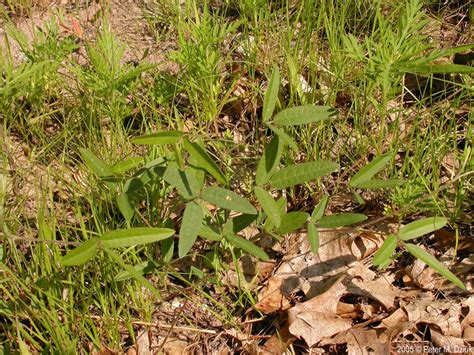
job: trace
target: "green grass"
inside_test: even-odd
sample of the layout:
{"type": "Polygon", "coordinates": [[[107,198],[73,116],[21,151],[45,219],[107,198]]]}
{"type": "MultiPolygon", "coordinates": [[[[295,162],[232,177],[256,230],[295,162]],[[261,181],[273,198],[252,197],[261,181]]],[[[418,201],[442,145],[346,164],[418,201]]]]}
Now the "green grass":
{"type": "MultiPolygon", "coordinates": [[[[203,1],[156,1],[143,4],[143,18],[158,40],[175,39],[175,50],[166,54],[166,59],[179,69],[173,72],[144,60],[136,65],[124,62],[125,43],[112,33],[105,14],[95,42],[61,35],[55,20],[36,31],[31,42],[7,17],[3,23],[9,37],[0,47],[0,118],[1,124],[0,173],[0,345],[6,353],[27,347],[34,352],[72,353],[84,348],[126,350],[134,341],[139,322],[156,323],[156,299],[136,281],[118,282],[113,278],[124,270],[103,253],[81,267],[65,268],[59,258],[74,246],[106,231],[133,226],[155,226],[178,225],[182,212],[162,182],[155,182],[144,194],[140,214],[130,222],[123,218],[115,202],[117,187],[95,177],[82,162],[78,148],[87,148],[111,166],[129,158],[145,156],[150,160],[175,153],[162,147],[142,148],[130,142],[132,137],[167,129],[190,129],[190,137],[201,137],[235,189],[244,194],[252,191],[252,166],[256,166],[269,130],[264,128],[261,115],[262,101],[273,67],[280,69],[282,82],[277,110],[304,104],[329,105],[339,109],[339,117],[329,125],[314,124],[289,130],[298,143],[298,152],[289,150],[283,154],[284,165],[317,159],[337,161],[343,169],[339,178],[308,186],[310,193],[290,188],[287,192],[289,204],[310,210],[324,193],[334,196],[348,192],[347,180],[373,157],[391,150],[396,153],[382,177],[407,179],[406,185],[370,195],[373,200],[386,208],[375,214],[395,214],[402,220],[419,214],[447,216],[453,228],[465,234],[472,225],[472,129],[473,73],[457,74],[451,61],[450,44],[429,35],[451,12],[468,13],[468,7],[459,2],[459,9],[442,8],[433,1],[326,0],[282,1],[223,1],[221,5],[210,5],[203,1]],[[434,75],[423,71],[424,66],[443,61],[450,64],[434,75]],[[20,46],[25,59],[16,64],[12,52],[13,44],[20,46]],[[81,45],[85,46],[86,64],[75,50],[81,45]],[[32,185],[28,195],[20,186],[32,185]],[[234,144],[235,131],[243,138],[234,144]],[[445,167],[453,164],[452,172],[445,167]]],[[[237,256],[223,258],[216,267],[202,266],[197,274],[191,276],[185,260],[165,259],[166,247],[150,245],[125,249],[119,255],[131,266],[153,259],[158,263],[148,278],[165,298],[178,293],[180,299],[207,305],[206,317],[219,319],[222,328],[240,328],[242,317],[255,301],[256,292],[224,284],[223,276],[237,256]]],[[[5,17],[32,12],[33,2],[6,2],[5,17]]],[[[216,246],[202,242],[195,245],[191,255],[200,260],[216,246]]],[[[205,327],[188,315],[184,318],[189,326],[205,327]]]]}

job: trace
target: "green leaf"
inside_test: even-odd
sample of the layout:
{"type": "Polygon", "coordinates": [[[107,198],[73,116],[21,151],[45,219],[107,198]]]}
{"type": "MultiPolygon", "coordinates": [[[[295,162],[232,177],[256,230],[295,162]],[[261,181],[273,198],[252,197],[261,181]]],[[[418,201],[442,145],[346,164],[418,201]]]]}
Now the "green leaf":
{"type": "Polygon", "coordinates": [[[188,200],[192,199],[197,196],[199,192],[202,187],[192,172],[186,170],[182,170],[178,169],[177,164],[170,163],[165,172],[163,178],[167,183],[176,188],[178,192],[184,199],[188,200]]]}
{"type": "Polygon", "coordinates": [[[207,187],[202,190],[201,197],[208,202],[217,206],[225,209],[232,210],[240,212],[247,214],[257,214],[256,209],[248,201],[232,191],[223,188],[217,187],[207,187]]]}
{"type": "Polygon", "coordinates": [[[126,270],[129,274],[151,292],[157,299],[157,300],[161,301],[162,299],[160,292],[146,279],[137,271],[131,266],[127,264],[123,261],[121,257],[112,250],[104,246],[104,251],[121,267],[126,270]]]}
{"type": "Polygon", "coordinates": [[[311,251],[315,254],[317,254],[319,250],[319,235],[318,231],[316,227],[313,223],[309,222],[308,223],[307,227],[308,239],[311,247],[311,251]]]}
{"type": "Polygon", "coordinates": [[[203,211],[201,206],[195,202],[188,202],[184,211],[180,230],[179,234],[178,253],[180,258],[185,257],[194,244],[200,231],[202,226],[203,216],[203,211]]]}
{"type": "Polygon", "coordinates": [[[257,215],[255,214],[243,214],[238,216],[231,218],[227,220],[223,227],[223,233],[224,235],[229,234],[236,234],[242,230],[253,222],[257,219],[257,215]]]}
{"type": "Polygon", "coordinates": [[[341,227],[353,224],[358,223],[367,219],[367,216],[357,213],[342,213],[338,214],[329,215],[322,217],[318,224],[322,228],[334,228],[341,227]]]}
{"type": "Polygon", "coordinates": [[[94,257],[98,248],[98,238],[91,238],[62,257],[60,261],[62,265],[67,266],[81,265],[85,263],[93,257],[94,257]]]}
{"type": "Polygon", "coordinates": [[[295,152],[298,152],[298,146],[296,142],[292,139],[290,135],[289,135],[282,129],[274,126],[267,122],[266,121],[265,125],[276,134],[280,138],[281,142],[285,144],[290,146],[295,152]]]}
{"type": "Polygon", "coordinates": [[[132,142],[136,144],[155,145],[159,145],[172,144],[177,142],[183,136],[183,132],[179,131],[175,131],[167,131],[150,134],[137,137],[133,138],[132,142]]]}
{"type": "Polygon", "coordinates": [[[278,126],[290,126],[299,125],[318,122],[322,121],[327,120],[333,117],[337,114],[337,110],[331,107],[327,106],[322,106],[307,105],[303,106],[299,106],[285,109],[279,112],[274,118],[274,123],[278,126]]]}
{"type": "Polygon", "coordinates": [[[117,194],[116,201],[117,205],[120,211],[128,223],[132,219],[135,213],[135,209],[133,205],[133,199],[131,195],[127,193],[122,193],[118,195],[117,194]]]}
{"type": "Polygon", "coordinates": [[[114,175],[113,170],[110,166],[101,160],[89,150],[84,148],[79,148],[80,153],[85,163],[92,172],[98,176],[102,178],[112,176],[114,175]]]}
{"type": "Polygon", "coordinates": [[[401,68],[401,71],[409,73],[426,75],[433,74],[469,74],[474,73],[474,67],[465,65],[455,64],[420,64],[416,65],[405,66],[401,68]]]}
{"type": "Polygon", "coordinates": [[[289,212],[281,217],[281,223],[279,228],[277,228],[277,232],[282,235],[290,233],[302,227],[307,221],[309,217],[309,214],[305,212],[289,212]]]}
{"type": "Polygon", "coordinates": [[[227,180],[225,176],[221,171],[217,165],[211,158],[208,154],[199,144],[191,142],[186,138],[184,141],[184,148],[188,151],[192,158],[196,161],[198,166],[202,168],[211,174],[218,181],[223,184],[227,184],[227,180]]]}
{"type": "Polygon", "coordinates": [[[397,246],[397,238],[395,235],[391,234],[385,240],[383,244],[378,251],[374,254],[373,263],[374,266],[381,267],[382,265],[386,265],[387,263],[390,259],[397,246]]]}
{"type": "Polygon", "coordinates": [[[270,220],[273,225],[278,228],[281,222],[281,217],[279,209],[277,204],[273,197],[266,191],[260,187],[256,186],[254,189],[255,194],[258,200],[267,216],[270,220]]]}
{"type": "Polygon", "coordinates": [[[291,187],[295,185],[305,183],[338,170],[339,166],[338,164],[330,161],[313,161],[289,166],[282,169],[277,172],[271,177],[270,182],[273,187],[281,189],[291,187]]]}
{"type": "Polygon", "coordinates": [[[124,174],[126,172],[137,167],[138,166],[145,163],[145,158],[143,157],[135,157],[133,158],[129,158],[115,164],[112,168],[113,172],[118,175],[124,174]]]}
{"type": "MultiPolygon", "coordinates": [[[[150,260],[149,260],[133,266],[134,270],[141,275],[144,275],[151,272],[157,268],[158,264],[150,260]]],[[[114,277],[115,281],[119,282],[124,281],[133,277],[128,271],[123,271],[119,273],[114,277]]]]}
{"type": "Polygon", "coordinates": [[[264,261],[268,261],[270,259],[269,257],[263,250],[253,243],[239,236],[235,235],[229,235],[224,238],[230,243],[238,248],[239,248],[255,256],[264,261]]]}
{"type": "Polygon", "coordinates": [[[467,289],[462,282],[450,271],[440,262],[432,255],[426,251],[415,245],[414,244],[406,243],[405,246],[408,251],[417,258],[424,262],[424,263],[432,268],[451,282],[460,288],[464,290],[467,289]]]}
{"type": "Polygon", "coordinates": [[[389,162],[391,158],[391,154],[386,154],[375,158],[369,163],[359,170],[351,179],[348,186],[358,187],[358,184],[369,180],[376,174],[383,169],[385,165],[389,162]]]}
{"type": "Polygon", "coordinates": [[[201,228],[198,234],[201,237],[211,241],[220,241],[223,237],[224,236],[220,234],[218,229],[214,226],[210,225],[206,225],[201,228]]]}
{"type": "Polygon", "coordinates": [[[423,235],[430,233],[443,227],[448,223],[447,219],[443,217],[432,217],[415,221],[406,225],[399,230],[399,238],[404,241],[417,238],[423,235]]]}
{"type": "Polygon", "coordinates": [[[327,206],[329,199],[329,197],[326,193],[321,199],[314,209],[311,215],[310,222],[313,223],[317,223],[323,216],[327,206]]]}
{"type": "Polygon", "coordinates": [[[401,186],[403,185],[407,182],[401,179],[389,179],[385,180],[371,179],[373,180],[362,181],[353,186],[358,188],[371,189],[387,188],[401,186]]]}
{"type": "Polygon", "coordinates": [[[269,82],[267,90],[265,94],[263,105],[262,114],[262,118],[263,122],[268,121],[271,117],[274,111],[275,106],[278,99],[278,95],[280,83],[280,75],[279,70],[276,65],[273,69],[269,82]]]}
{"type": "Polygon", "coordinates": [[[105,247],[112,248],[116,248],[127,247],[151,243],[169,238],[174,235],[175,231],[171,229],[163,228],[138,227],[136,228],[120,229],[107,232],[100,237],[100,240],[105,247]]]}
{"type": "Polygon", "coordinates": [[[270,178],[276,170],[280,161],[283,151],[284,145],[280,141],[279,135],[275,135],[269,143],[265,148],[262,156],[258,164],[256,172],[256,184],[261,185],[266,184],[270,178]]]}

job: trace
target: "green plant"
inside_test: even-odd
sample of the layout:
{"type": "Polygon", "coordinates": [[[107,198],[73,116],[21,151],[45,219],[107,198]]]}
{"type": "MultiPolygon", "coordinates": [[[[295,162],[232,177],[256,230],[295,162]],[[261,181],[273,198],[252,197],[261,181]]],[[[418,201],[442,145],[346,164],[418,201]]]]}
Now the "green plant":
{"type": "MultiPolygon", "coordinates": [[[[185,257],[190,251],[199,236],[211,243],[217,243],[234,254],[235,247],[262,260],[268,260],[268,254],[258,246],[258,239],[248,240],[238,234],[253,222],[259,230],[278,238],[299,229],[306,223],[312,251],[318,252],[318,228],[335,228],[363,222],[367,218],[364,214],[350,213],[324,215],[329,196],[324,196],[311,214],[300,211],[286,211],[286,199],[282,196],[276,201],[274,195],[282,195],[281,190],[309,182],[339,170],[338,164],[330,161],[313,161],[279,167],[282,153],[287,146],[297,150],[297,145],[285,129],[291,126],[327,121],[334,117],[334,110],[328,107],[309,105],[284,109],[273,116],[277,98],[280,79],[278,70],[274,70],[264,99],[263,122],[275,135],[265,148],[257,167],[253,193],[262,208],[260,212],[245,198],[229,189],[229,179],[200,144],[192,141],[191,137],[179,131],[166,131],[133,138],[134,143],[172,148],[165,159],[160,159],[146,169],[141,169],[132,177],[125,180],[123,192],[117,196],[117,206],[129,224],[137,212],[138,192],[154,180],[160,180],[166,183],[168,193],[164,195],[164,199],[171,199],[171,193],[176,189],[182,208],[182,216],[178,239],[178,257],[185,257]],[[212,214],[207,204],[215,205],[217,210],[212,214]],[[206,174],[214,180],[213,184],[206,183],[206,174]],[[232,217],[231,210],[239,215],[232,217]]],[[[147,271],[144,264],[137,265],[135,269],[125,264],[119,256],[109,250],[113,247],[123,247],[161,241],[165,261],[172,257],[174,231],[170,229],[158,229],[138,227],[107,232],[99,238],[93,238],[67,254],[62,260],[63,265],[76,265],[84,263],[96,255],[98,248],[102,248],[133,277],[146,284],[140,273],[147,271]]],[[[364,188],[382,188],[400,186],[405,182],[398,179],[386,180],[372,179],[391,160],[391,154],[386,154],[376,158],[353,176],[349,184],[353,189],[364,188]]],[[[100,177],[109,181],[117,180],[119,169],[107,165],[84,148],[81,153],[88,166],[100,177]]],[[[459,285],[450,273],[428,258],[414,246],[406,245],[408,250],[454,282],[459,285]]],[[[424,224],[420,229],[417,224],[413,227],[401,228],[400,239],[405,240],[418,236],[421,230],[426,233],[432,231],[424,224]]],[[[386,262],[380,255],[386,258],[388,247],[393,248],[393,237],[389,237],[387,244],[378,253],[374,262],[377,266],[386,262]]],[[[136,161],[126,165],[133,167],[136,161]]]]}

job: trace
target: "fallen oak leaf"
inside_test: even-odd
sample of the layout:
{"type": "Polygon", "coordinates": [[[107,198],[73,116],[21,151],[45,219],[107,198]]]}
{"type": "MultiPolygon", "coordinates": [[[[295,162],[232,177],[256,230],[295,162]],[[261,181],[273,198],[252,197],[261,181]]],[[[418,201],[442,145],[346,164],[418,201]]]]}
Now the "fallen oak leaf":
{"type": "Polygon", "coordinates": [[[339,300],[346,292],[350,278],[347,274],[339,277],[333,285],[323,293],[303,303],[297,305],[288,311],[289,327],[290,333],[298,338],[305,340],[309,347],[316,345],[321,339],[333,336],[333,335],[351,328],[352,324],[352,320],[345,318],[341,318],[337,316],[337,307],[339,300]]]}

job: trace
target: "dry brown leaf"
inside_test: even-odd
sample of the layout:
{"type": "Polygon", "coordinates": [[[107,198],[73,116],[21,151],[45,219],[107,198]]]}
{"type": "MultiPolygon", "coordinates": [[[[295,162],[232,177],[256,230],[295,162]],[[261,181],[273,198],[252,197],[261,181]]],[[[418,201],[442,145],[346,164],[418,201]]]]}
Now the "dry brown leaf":
{"type": "Polygon", "coordinates": [[[388,317],[382,320],[380,327],[392,328],[399,324],[400,324],[407,321],[408,320],[407,316],[405,312],[402,308],[398,308],[388,317]]]}
{"type": "Polygon", "coordinates": [[[262,349],[270,354],[279,355],[284,354],[290,344],[296,339],[289,331],[289,326],[287,322],[281,329],[270,338],[266,341],[262,349]]]}
{"type": "Polygon", "coordinates": [[[436,325],[441,331],[443,335],[448,336],[461,337],[462,333],[460,319],[461,309],[460,305],[447,300],[435,300],[428,298],[427,299],[417,300],[410,303],[404,307],[410,322],[421,323],[436,325]]]}
{"type": "Polygon", "coordinates": [[[374,329],[349,329],[351,330],[337,334],[334,338],[321,340],[320,346],[335,344],[347,344],[347,348],[346,350],[348,354],[359,354],[363,355],[374,354],[376,355],[381,354],[389,354],[389,344],[380,337],[381,332],[374,329]]]}
{"type": "Polygon", "coordinates": [[[290,293],[285,293],[284,289],[284,285],[288,279],[282,276],[274,276],[268,280],[267,285],[259,295],[257,304],[256,302],[255,308],[266,314],[272,313],[278,311],[284,311],[290,308],[290,303],[286,296],[290,293]]]}
{"type": "Polygon", "coordinates": [[[324,293],[296,306],[289,310],[288,315],[290,327],[289,328],[290,333],[297,337],[305,340],[310,347],[317,344],[321,339],[329,337],[348,329],[352,326],[352,321],[345,318],[340,318],[336,315],[339,299],[345,294],[350,277],[346,275],[338,278],[334,284],[324,293]]]}
{"type": "Polygon", "coordinates": [[[468,349],[468,346],[464,342],[462,338],[450,336],[446,336],[440,333],[433,329],[430,329],[431,336],[431,340],[435,346],[443,349],[445,354],[446,353],[450,354],[455,353],[461,353],[459,352],[465,353],[460,349],[468,349]]]}

